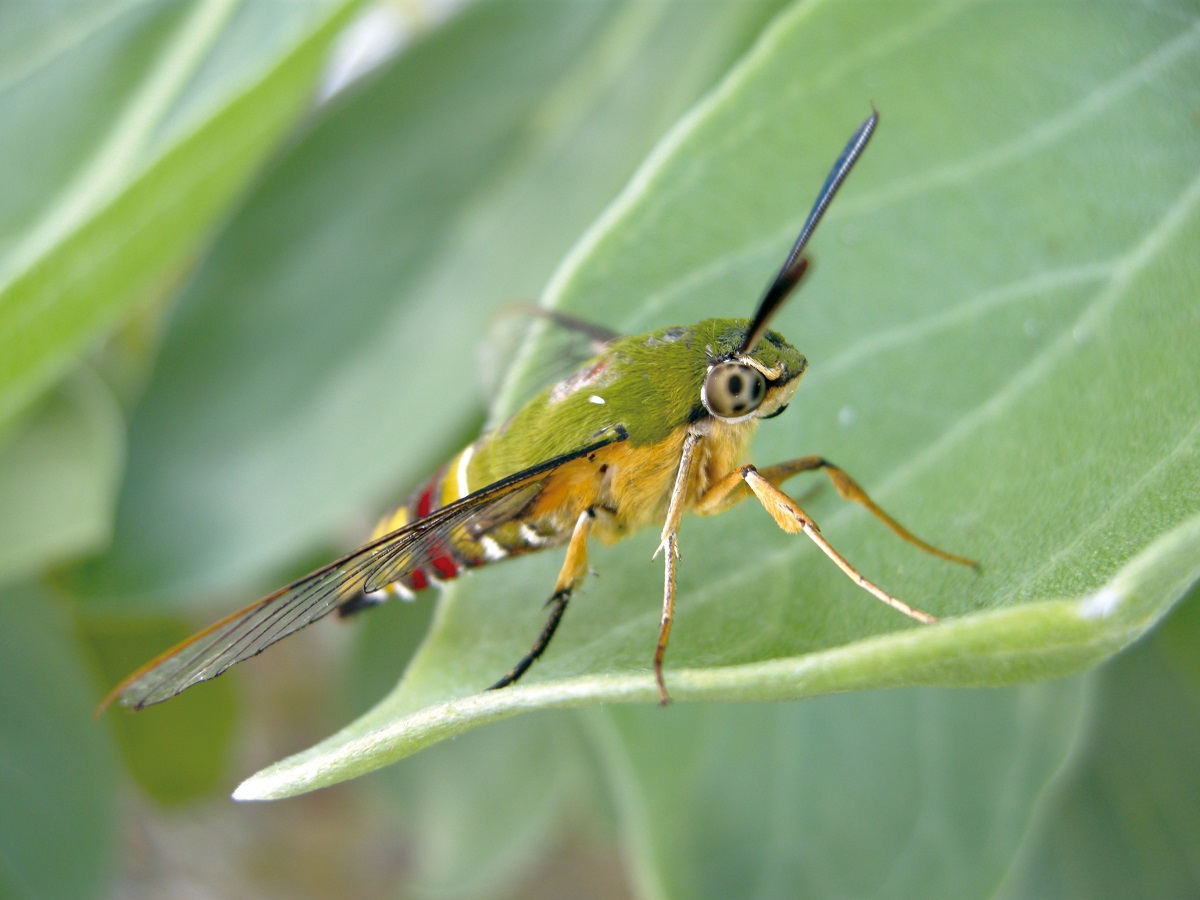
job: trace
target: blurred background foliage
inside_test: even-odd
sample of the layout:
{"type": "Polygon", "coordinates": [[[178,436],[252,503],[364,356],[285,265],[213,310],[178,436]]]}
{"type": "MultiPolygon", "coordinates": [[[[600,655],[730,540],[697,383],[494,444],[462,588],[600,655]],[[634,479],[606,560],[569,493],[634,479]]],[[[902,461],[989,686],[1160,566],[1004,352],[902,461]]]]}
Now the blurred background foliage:
{"type": "MultiPolygon", "coordinates": [[[[231,804],[227,793],[247,774],[327,736],[388,693],[432,624],[433,602],[387,606],[351,624],[310,629],[232,675],[141,716],[89,714],[109,684],[195,627],[355,543],[377,513],[478,431],[499,377],[477,358],[504,303],[546,294],[607,325],[633,330],[748,310],[836,149],[872,101],[884,111],[884,130],[826,233],[811,293],[779,324],[811,358],[804,424],[762,434],[761,460],[822,451],[875,485],[973,416],[999,424],[886,498],[989,566],[976,587],[838,523],[858,559],[955,611],[1096,591],[1166,533],[1183,534],[1182,552],[1161,563],[1155,602],[1166,610],[1193,579],[1198,487],[1197,224],[1200,166],[1200,16],[1189,2],[1054,4],[490,0],[456,12],[413,4],[363,11],[348,0],[20,3],[0,5],[0,821],[0,896],[507,896],[1186,896],[1200,888],[1200,608],[1191,596],[1143,640],[1100,668],[1065,681],[991,689],[865,691],[799,702],[544,711],[479,730],[348,784],[274,804],[231,804]],[[717,163],[681,152],[662,178],[627,188],[645,160],[683,134],[717,163]],[[348,59],[399,43],[401,50],[340,94],[348,59]],[[767,69],[778,88],[771,101],[719,88],[767,69]],[[1066,341],[1078,366],[1049,378],[1044,353],[1066,341]],[[1032,401],[1024,419],[996,413],[998,395],[1032,401]],[[700,100],[725,116],[678,126],[700,100]]],[[[710,666],[798,651],[789,555],[726,604],[706,604],[705,585],[753,562],[754,512],[741,510],[691,543],[692,632],[679,627],[677,660],[710,666]],[[762,596],[775,625],[753,640],[716,612],[762,596]]],[[[604,552],[550,676],[645,666],[657,603],[648,542],[604,552]]],[[[412,691],[440,681],[488,627],[531,635],[555,559],[478,576],[442,611],[412,691]]],[[[884,610],[860,613],[845,593],[830,632],[843,640],[895,627],[884,610]]],[[[459,664],[462,679],[496,667],[483,652],[459,664]]],[[[825,524],[837,501],[815,499],[825,524]]]]}

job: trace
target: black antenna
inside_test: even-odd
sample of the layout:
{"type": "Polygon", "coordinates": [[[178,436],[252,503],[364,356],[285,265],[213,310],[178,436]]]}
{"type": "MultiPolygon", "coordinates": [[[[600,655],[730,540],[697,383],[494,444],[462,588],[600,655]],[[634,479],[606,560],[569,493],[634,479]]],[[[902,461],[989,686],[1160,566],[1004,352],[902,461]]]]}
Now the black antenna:
{"type": "Polygon", "coordinates": [[[738,352],[743,355],[751,352],[765,333],[770,320],[801,279],[808,267],[808,260],[801,253],[840,187],[861,155],[874,132],[879,120],[878,111],[873,109],[872,114],[855,131],[830,171],[784,264],[762,297],[746,337],[738,352]]]}

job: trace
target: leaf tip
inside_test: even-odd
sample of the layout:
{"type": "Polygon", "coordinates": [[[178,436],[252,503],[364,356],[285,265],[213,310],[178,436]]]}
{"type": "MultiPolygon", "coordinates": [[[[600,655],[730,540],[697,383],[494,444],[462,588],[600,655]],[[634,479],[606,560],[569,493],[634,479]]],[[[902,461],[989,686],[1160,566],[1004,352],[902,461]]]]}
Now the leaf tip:
{"type": "Polygon", "coordinates": [[[279,785],[268,770],[255,774],[241,783],[231,794],[231,799],[240,802],[247,802],[277,799],[282,796],[279,785]]]}

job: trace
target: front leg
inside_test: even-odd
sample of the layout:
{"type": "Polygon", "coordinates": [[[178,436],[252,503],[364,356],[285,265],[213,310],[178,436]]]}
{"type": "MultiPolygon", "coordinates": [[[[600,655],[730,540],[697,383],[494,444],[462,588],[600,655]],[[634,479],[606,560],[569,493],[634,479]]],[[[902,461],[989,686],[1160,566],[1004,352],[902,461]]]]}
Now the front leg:
{"type": "Polygon", "coordinates": [[[687,486],[695,448],[703,438],[701,434],[689,431],[685,439],[658,550],[654,554],[663,553],[665,566],[663,608],[658,641],[654,658],[654,671],[659,693],[661,705],[666,705],[670,699],[666,689],[662,671],[663,662],[673,619],[676,582],[676,564],[679,557],[677,538],[678,527],[683,515],[687,486]]]}

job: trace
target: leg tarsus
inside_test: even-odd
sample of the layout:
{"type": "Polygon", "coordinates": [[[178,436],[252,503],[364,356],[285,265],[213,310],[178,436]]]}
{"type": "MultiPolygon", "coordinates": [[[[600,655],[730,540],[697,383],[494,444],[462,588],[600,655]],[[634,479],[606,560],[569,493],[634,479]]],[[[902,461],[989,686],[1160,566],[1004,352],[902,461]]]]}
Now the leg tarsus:
{"type": "Polygon", "coordinates": [[[840,496],[847,501],[859,503],[903,540],[936,557],[980,571],[980,564],[975,560],[945,551],[932,545],[915,535],[893,518],[873,501],[865,491],[844,470],[821,457],[815,457],[815,468],[823,468],[840,496]]]}
{"type": "Polygon", "coordinates": [[[676,566],[680,556],[677,537],[679,524],[684,511],[686,491],[695,448],[703,438],[702,434],[689,431],[684,442],[658,549],[655,558],[661,551],[664,556],[664,589],[663,608],[659,636],[656,646],[653,667],[661,705],[666,706],[670,701],[663,675],[663,662],[673,619],[676,582],[676,566]]]}
{"type": "Polygon", "coordinates": [[[654,657],[653,667],[661,706],[666,706],[670,701],[663,674],[663,662],[673,620],[676,577],[676,562],[679,558],[676,536],[672,534],[664,540],[665,549],[664,602],[659,636],[654,657]]]}
{"type": "Polygon", "coordinates": [[[596,512],[590,508],[582,512],[576,522],[554,592],[544,605],[551,608],[550,615],[529,652],[502,678],[487,689],[492,690],[503,688],[517,681],[544,652],[559,625],[574,589],[582,580],[587,571],[587,535],[596,512]]]}
{"type": "Polygon", "coordinates": [[[505,676],[487,689],[494,690],[506,687],[517,681],[544,652],[555,632],[563,616],[571,595],[571,588],[558,591],[549,598],[546,605],[552,607],[550,615],[532,648],[505,676]]]}

